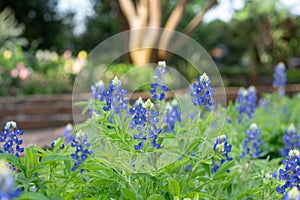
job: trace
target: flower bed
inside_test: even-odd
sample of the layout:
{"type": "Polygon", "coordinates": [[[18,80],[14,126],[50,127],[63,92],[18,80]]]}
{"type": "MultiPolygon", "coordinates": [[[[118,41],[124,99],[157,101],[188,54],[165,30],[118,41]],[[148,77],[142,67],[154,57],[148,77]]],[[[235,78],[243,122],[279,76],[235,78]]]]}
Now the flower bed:
{"type": "Polygon", "coordinates": [[[23,141],[18,138],[23,133],[14,122],[7,122],[0,136],[2,145],[0,158],[7,160],[1,163],[0,179],[6,184],[0,188],[0,197],[10,199],[16,197],[23,199],[182,199],[294,199],[300,198],[299,187],[300,152],[299,154],[300,140],[297,131],[299,124],[300,95],[296,95],[292,98],[285,96],[282,73],[276,83],[280,93],[264,95],[258,106],[256,102],[257,98],[256,88],[240,89],[236,103],[230,102],[226,108],[216,105],[214,90],[210,84],[212,80],[204,72],[192,86],[190,95],[183,95],[166,102],[166,94],[169,90],[164,83],[164,63],[160,63],[149,92],[152,100],[139,98],[130,107],[121,81],[115,77],[107,87],[100,81],[91,87],[91,99],[77,104],[85,106],[90,118],[72,128],[68,127],[63,136],[52,143],[52,149],[42,149],[36,146],[22,148],[23,141]]]}

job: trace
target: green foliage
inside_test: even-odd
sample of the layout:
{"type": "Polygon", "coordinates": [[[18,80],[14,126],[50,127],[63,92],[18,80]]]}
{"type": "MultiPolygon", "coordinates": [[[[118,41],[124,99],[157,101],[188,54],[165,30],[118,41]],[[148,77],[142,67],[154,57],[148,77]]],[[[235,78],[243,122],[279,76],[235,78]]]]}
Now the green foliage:
{"type": "Polygon", "coordinates": [[[206,115],[203,119],[198,116],[194,120],[189,119],[181,125],[176,125],[176,134],[167,134],[160,136],[159,140],[162,145],[161,149],[146,148],[142,151],[136,151],[133,147],[135,143],[133,137],[134,131],[128,127],[128,120],[123,121],[118,116],[114,116],[114,125],[108,121],[112,114],[102,112],[103,104],[95,102],[99,113],[83,123],[76,126],[74,132],[82,131],[87,132],[93,153],[75,171],[71,170],[73,161],[70,155],[74,150],[68,143],[63,149],[59,148],[65,139],[59,138],[52,150],[45,150],[35,146],[27,148],[23,157],[19,158],[5,153],[0,154],[0,159],[5,159],[20,170],[15,173],[17,185],[23,191],[20,199],[141,199],[182,199],[186,198],[195,199],[277,199],[282,197],[275,191],[275,187],[281,184],[277,179],[271,177],[271,173],[275,172],[279,169],[282,159],[278,152],[283,146],[282,137],[287,127],[293,122],[299,130],[299,105],[300,95],[291,98],[268,94],[264,98],[269,100],[267,106],[258,106],[253,118],[246,120],[242,123],[238,123],[236,105],[230,102],[227,108],[218,107],[218,113],[227,112],[226,125],[217,122],[223,118],[214,114],[206,115]],[[254,121],[261,130],[263,145],[261,151],[261,159],[240,158],[243,142],[247,138],[244,133],[254,121]],[[213,142],[216,137],[225,133],[232,148],[230,155],[234,160],[222,164],[216,173],[212,173],[212,163],[216,155],[213,149],[213,142]],[[188,165],[192,166],[191,170],[187,170],[188,165]],[[218,126],[211,127],[212,122],[218,126]],[[81,169],[85,169],[83,173],[79,173],[81,169]],[[37,190],[32,190],[33,185],[37,190]]]}

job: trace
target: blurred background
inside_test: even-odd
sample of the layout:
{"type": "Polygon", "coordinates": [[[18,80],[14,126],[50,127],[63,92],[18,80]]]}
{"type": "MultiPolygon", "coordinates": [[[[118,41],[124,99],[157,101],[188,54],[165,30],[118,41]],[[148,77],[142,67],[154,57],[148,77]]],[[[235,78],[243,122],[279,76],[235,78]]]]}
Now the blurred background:
{"type": "MultiPolygon", "coordinates": [[[[1,105],[0,118],[2,123],[13,116],[15,121],[19,120],[24,128],[38,128],[56,126],[60,126],[68,121],[73,121],[70,114],[63,116],[56,113],[72,113],[70,95],[55,98],[50,96],[60,94],[71,94],[76,74],[86,65],[88,52],[108,37],[126,30],[147,27],[158,27],[172,29],[189,35],[206,49],[220,70],[225,86],[272,86],[272,76],[276,63],[283,61],[287,67],[288,84],[296,84],[300,82],[300,4],[299,0],[270,0],[266,1],[254,0],[154,0],[150,3],[146,0],[26,0],[18,1],[0,0],[0,95],[5,98],[0,99],[1,105]],[[45,105],[53,104],[57,103],[57,107],[51,109],[55,115],[50,123],[49,109],[45,109],[45,105]],[[34,97],[33,103],[29,103],[29,95],[49,94],[49,97],[34,97]],[[37,114],[36,122],[32,123],[33,118],[28,116],[32,113],[37,114]],[[40,114],[44,109],[48,116],[43,120],[40,114]],[[13,103],[9,107],[6,96],[13,103]],[[31,118],[31,123],[25,120],[31,118]],[[20,113],[16,118],[15,113],[20,113]]],[[[112,64],[110,70],[117,74],[126,72],[136,65],[163,59],[167,56],[164,52],[136,52],[125,55],[112,64]]],[[[166,63],[173,65],[189,79],[193,80],[197,76],[188,64],[174,56],[166,63]]],[[[160,41],[162,45],[167,45],[170,41],[170,36],[165,35],[160,38],[154,37],[156,42],[160,41]]],[[[136,42],[134,37],[129,40],[136,42]]]]}

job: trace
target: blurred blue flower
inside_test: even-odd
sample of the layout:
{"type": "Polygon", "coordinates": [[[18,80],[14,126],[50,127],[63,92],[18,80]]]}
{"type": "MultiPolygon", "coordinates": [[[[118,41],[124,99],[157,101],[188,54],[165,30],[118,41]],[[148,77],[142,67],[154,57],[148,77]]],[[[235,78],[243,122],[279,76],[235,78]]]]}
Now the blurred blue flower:
{"type": "Polygon", "coordinates": [[[15,182],[12,171],[10,169],[6,161],[2,160],[0,160],[0,199],[3,200],[10,200],[20,196],[21,192],[21,189],[15,189],[15,182]]]}
{"type": "Polygon", "coordinates": [[[155,83],[151,84],[151,88],[149,91],[152,95],[152,100],[155,101],[159,100],[160,101],[164,100],[166,96],[166,92],[170,91],[169,90],[167,86],[165,85],[164,81],[164,77],[166,73],[166,62],[164,61],[160,61],[159,60],[158,65],[155,70],[155,74],[153,78],[155,83]]]}
{"type": "Polygon", "coordinates": [[[281,156],[283,157],[287,157],[290,150],[300,147],[300,138],[297,133],[297,131],[294,125],[295,124],[291,124],[286,130],[285,136],[284,134],[282,138],[283,138],[284,148],[280,150],[281,156]]]}
{"type": "Polygon", "coordinates": [[[300,158],[299,156],[300,154],[298,150],[290,150],[289,154],[287,159],[283,160],[282,164],[285,166],[279,169],[279,180],[281,180],[285,182],[281,187],[276,187],[276,191],[281,194],[284,194],[288,188],[292,190],[289,190],[292,191],[293,190],[293,192],[289,194],[285,194],[284,199],[290,195],[292,195],[295,191],[298,197],[299,193],[299,192],[292,189],[295,187],[299,190],[300,178],[299,179],[300,173],[300,158]]]}
{"type": "MultiPolygon", "coordinates": [[[[88,148],[90,147],[90,143],[87,140],[87,135],[84,133],[80,131],[79,131],[73,139],[71,146],[75,148],[75,152],[71,154],[72,157],[74,161],[74,165],[72,169],[72,171],[75,171],[83,161],[87,159],[88,155],[92,155],[92,151],[88,148]]],[[[85,170],[81,169],[80,171],[81,173],[85,170]]]]}
{"type": "Polygon", "coordinates": [[[198,77],[198,82],[194,83],[193,82],[192,90],[190,94],[192,97],[192,101],[195,106],[199,106],[205,111],[209,111],[211,110],[213,105],[214,105],[214,87],[213,89],[210,85],[210,82],[211,84],[209,76],[206,75],[206,73],[203,73],[202,75],[198,77]]]}
{"type": "Polygon", "coordinates": [[[163,130],[163,133],[171,132],[175,133],[174,127],[175,129],[175,123],[181,121],[181,112],[179,108],[178,102],[175,100],[172,101],[167,103],[166,107],[165,116],[164,123],[165,121],[166,126],[163,130]]]}
{"type": "Polygon", "coordinates": [[[104,83],[102,82],[104,81],[100,81],[91,86],[90,91],[91,89],[91,95],[90,99],[92,100],[96,100],[103,101],[105,100],[106,87],[104,83]]]}
{"type": "Polygon", "coordinates": [[[285,193],[284,198],[283,196],[282,200],[300,200],[300,192],[298,188],[299,187],[294,186],[292,189],[285,193]]]}
{"type": "Polygon", "coordinates": [[[131,128],[135,128],[138,132],[139,133],[134,135],[134,139],[139,140],[139,144],[133,146],[136,150],[140,150],[143,149],[144,145],[143,143],[147,140],[151,140],[151,145],[155,148],[160,148],[161,145],[157,143],[158,134],[162,133],[161,132],[161,129],[157,127],[157,124],[159,120],[158,115],[159,117],[159,112],[154,110],[154,105],[149,98],[146,102],[143,101],[141,97],[134,103],[134,107],[130,108],[129,113],[131,114],[132,118],[130,125],[131,128]]]}
{"type": "Polygon", "coordinates": [[[255,112],[256,106],[257,97],[256,90],[254,86],[250,86],[247,90],[244,88],[240,88],[238,92],[237,99],[238,120],[240,122],[242,122],[244,115],[249,116],[247,117],[252,118],[255,112]]]}
{"type": "Polygon", "coordinates": [[[286,73],[286,67],[284,63],[282,62],[279,63],[279,64],[275,66],[275,72],[273,76],[274,79],[273,82],[272,86],[278,88],[279,95],[284,96],[285,94],[285,88],[287,80],[286,73]]]}
{"type": "Polygon", "coordinates": [[[248,155],[252,158],[251,159],[260,157],[260,148],[262,144],[261,135],[261,131],[260,131],[255,123],[252,123],[247,131],[245,131],[245,134],[248,136],[246,140],[244,141],[242,153],[240,157],[243,158],[247,155],[248,155]]]}
{"type": "Polygon", "coordinates": [[[62,136],[65,137],[64,142],[69,143],[73,140],[74,136],[72,133],[73,132],[73,128],[72,123],[71,125],[70,123],[66,125],[63,132],[62,136]]]}
{"type": "Polygon", "coordinates": [[[23,134],[23,130],[19,130],[16,122],[12,121],[9,121],[8,123],[7,121],[4,127],[4,131],[0,133],[0,142],[4,142],[3,147],[4,151],[8,153],[13,154],[18,157],[20,157],[19,153],[20,153],[24,152],[24,148],[23,148],[20,146],[23,142],[24,141],[20,139],[17,137],[23,134]]]}
{"type": "MultiPolygon", "coordinates": [[[[231,161],[232,159],[233,158],[228,156],[230,155],[228,155],[231,151],[232,145],[228,143],[228,140],[226,135],[222,135],[217,137],[213,148],[216,154],[220,154],[222,157],[219,164],[217,162],[213,162],[212,164],[212,168],[211,172],[214,173],[219,169],[220,165],[221,165],[227,161],[231,161]]],[[[229,172],[229,170],[226,171],[229,172]]]]}
{"type": "Polygon", "coordinates": [[[94,113],[99,114],[94,107],[95,107],[95,100],[97,100],[101,102],[105,100],[106,91],[106,87],[104,83],[101,80],[90,87],[91,96],[90,97],[89,101],[92,102],[92,107],[89,108],[89,112],[91,117],[94,113]]]}

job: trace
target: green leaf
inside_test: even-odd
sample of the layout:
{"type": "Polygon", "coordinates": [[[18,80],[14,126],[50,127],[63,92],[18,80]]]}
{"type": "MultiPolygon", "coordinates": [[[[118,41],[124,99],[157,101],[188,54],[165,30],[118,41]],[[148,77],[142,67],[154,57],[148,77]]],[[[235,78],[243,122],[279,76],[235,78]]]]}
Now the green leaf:
{"type": "Polygon", "coordinates": [[[123,196],[127,198],[128,199],[132,200],[136,200],[136,196],[133,192],[128,189],[124,188],[121,189],[122,191],[123,196]]]}
{"type": "Polygon", "coordinates": [[[180,187],[178,183],[175,179],[174,179],[170,181],[169,184],[169,189],[172,195],[175,196],[179,196],[181,195],[180,191],[180,187]]]}
{"type": "Polygon", "coordinates": [[[19,168],[24,174],[26,169],[24,165],[22,165],[19,158],[11,154],[5,153],[0,153],[0,158],[2,158],[9,162],[18,168],[19,168]]]}
{"type": "Polygon", "coordinates": [[[28,192],[24,193],[17,199],[22,200],[49,200],[49,198],[48,198],[42,194],[40,193],[31,192],[28,192]]]}
{"type": "Polygon", "coordinates": [[[199,192],[190,192],[192,193],[188,193],[186,196],[186,197],[191,198],[197,198],[195,199],[199,198],[201,199],[201,198],[216,199],[216,198],[207,194],[199,192]]]}
{"type": "Polygon", "coordinates": [[[44,157],[43,158],[41,162],[41,164],[46,164],[50,162],[65,161],[71,161],[72,159],[70,157],[66,156],[58,155],[59,154],[55,155],[48,155],[44,157]]]}
{"type": "Polygon", "coordinates": [[[162,197],[158,194],[154,194],[150,196],[146,199],[149,200],[162,200],[162,197]]]}
{"type": "Polygon", "coordinates": [[[137,173],[132,175],[141,176],[142,176],[149,179],[150,180],[157,184],[159,187],[160,188],[165,192],[167,192],[167,190],[168,190],[166,186],[163,185],[161,181],[154,176],[148,175],[150,174],[142,173],[137,173]]]}

